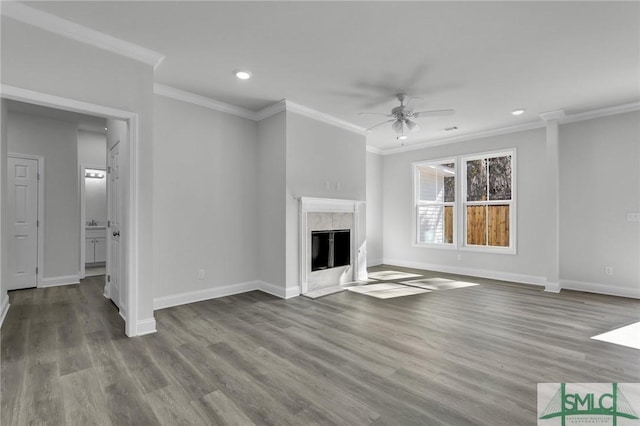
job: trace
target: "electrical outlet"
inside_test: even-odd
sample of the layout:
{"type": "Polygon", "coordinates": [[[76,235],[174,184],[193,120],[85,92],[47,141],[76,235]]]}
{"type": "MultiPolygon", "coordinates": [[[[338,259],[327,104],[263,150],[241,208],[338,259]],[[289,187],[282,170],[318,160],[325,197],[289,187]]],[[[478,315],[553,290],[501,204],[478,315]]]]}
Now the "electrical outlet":
{"type": "Polygon", "coordinates": [[[202,280],[203,279],[205,278],[205,270],[203,269],[199,269],[198,272],[198,279],[202,280]]]}
{"type": "Polygon", "coordinates": [[[614,271],[612,266],[605,266],[605,274],[610,276],[614,274],[614,271]]]}

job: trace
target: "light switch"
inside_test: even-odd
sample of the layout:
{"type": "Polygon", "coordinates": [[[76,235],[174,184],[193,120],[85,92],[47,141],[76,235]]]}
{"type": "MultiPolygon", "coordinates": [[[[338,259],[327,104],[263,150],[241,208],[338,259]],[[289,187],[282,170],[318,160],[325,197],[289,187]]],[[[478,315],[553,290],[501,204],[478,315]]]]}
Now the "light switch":
{"type": "Polygon", "coordinates": [[[627,221],[630,222],[640,222],[640,212],[628,212],[627,215],[627,221]]]}

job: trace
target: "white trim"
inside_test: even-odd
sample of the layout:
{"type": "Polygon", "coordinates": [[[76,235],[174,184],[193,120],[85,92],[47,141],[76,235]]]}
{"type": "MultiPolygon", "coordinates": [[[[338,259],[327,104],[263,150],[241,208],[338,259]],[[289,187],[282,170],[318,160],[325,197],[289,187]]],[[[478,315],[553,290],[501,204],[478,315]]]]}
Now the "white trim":
{"type": "Polygon", "coordinates": [[[539,121],[519,125],[475,132],[443,139],[432,139],[416,144],[406,145],[401,147],[386,149],[382,150],[381,155],[389,155],[404,152],[413,151],[436,146],[444,145],[452,143],[467,141],[508,134],[530,130],[544,128],[545,126],[544,122],[539,121]]]}
{"type": "Polygon", "coordinates": [[[49,32],[83,43],[121,55],[149,65],[156,69],[164,59],[164,55],[144,47],[126,41],[76,23],[14,1],[3,1],[1,9],[1,14],[16,20],[36,27],[49,32]]]}
{"type": "Polygon", "coordinates": [[[268,118],[281,112],[287,110],[287,104],[285,99],[279,101],[256,112],[253,119],[257,121],[260,121],[264,119],[268,118]]]}
{"type": "Polygon", "coordinates": [[[546,285],[546,277],[530,275],[481,269],[454,266],[433,264],[422,262],[418,262],[395,259],[390,259],[384,258],[383,264],[391,266],[399,266],[411,268],[447,273],[505,281],[540,286],[546,285]]]}
{"type": "Polygon", "coordinates": [[[47,277],[41,279],[41,284],[38,288],[43,288],[59,286],[68,285],[79,284],[79,276],[78,274],[72,275],[53,277],[47,277]]]}
{"type": "Polygon", "coordinates": [[[560,109],[561,110],[557,110],[540,113],[539,116],[545,123],[553,120],[558,121],[560,121],[566,117],[565,111],[560,109]]]}
{"type": "Polygon", "coordinates": [[[252,281],[221,286],[200,290],[181,293],[162,297],[154,298],[153,304],[154,310],[163,309],[175,306],[228,296],[253,291],[259,289],[259,281],[252,281]]]}
{"type": "Polygon", "coordinates": [[[547,281],[545,284],[545,290],[546,292],[555,293],[560,293],[561,289],[560,284],[556,282],[551,282],[547,281]]]}
{"type": "Polygon", "coordinates": [[[278,113],[284,111],[295,113],[304,116],[338,127],[363,135],[367,134],[364,128],[328,114],[320,112],[285,99],[279,101],[256,112],[207,97],[158,83],[154,83],[154,94],[166,97],[218,111],[235,115],[255,121],[261,121],[278,113]]]}
{"type": "Polygon", "coordinates": [[[460,213],[459,228],[461,232],[457,235],[459,239],[458,244],[459,250],[466,251],[500,254],[506,254],[513,255],[517,254],[517,195],[518,191],[517,182],[517,148],[511,148],[487,151],[458,156],[457,161],[460,177],[460,197],[456,196],[456,206],[459,206],[460,213]],[[511,156],[511,200],[491,200],[472,202],[466,201],[467,187],[467,175],[466,162],[481,159],[494,158],[501,156],[511,156]],[[489,242],[487,238],[486,245],[469,245],[467,242],[467,211],[466,207],[472,205],[490,205],[493,204],[505,204],[509,205],[509,235],[510,239],[508,247],[492,246],[487,245],[489,242]]]}
{"type": "Polygon", "coordinates": [[[149,334],[156,333],[157,332],[156,327],[156,321],[154,317],[146,319],[137,321],[136,327],[137,329],[137,336],[141,336],[149,334]]]}
{"type": "Polygon", "coordinates": [[[598,283],[560,279],[560,286],[562,289],[586,292],[614,296],[631,298],[640,299],[640,288],[629,288],[614,286],[598,283]]]}
{"type": "Polygon", "coordinates": [[[158,83],[154,83],[153,88],[154,94],[165,97],[199,106],[210,109],[234,115],[253,120],[256,120],[254,112],[240,107],[215,100],[210,98],[158,83]]]}
{"type": "Polygon", "coordinates": [[[138,156],[139,134],[138,114],[127,111],[53,95],[2,84],[0,88],[0,96],[8,99],[80,113],[122,120],[127,122],[129,131],[129,205],[126,213],[129,226],[126,239],[127,249],[127,265],[128,273],[126,279],[126,286],[128,290],[127,309],[129,321],[126,322],[125,331],[128,337],[136,336],[137,330],[137,324],[134,320],[137,316],[138,271],[137,254],[138,230],[137,224],[138,218],[137,193],[138,177],[138,156]]]}
{"type": "Polygon", "coordinates": [[[292,112],[301,115],[338,127],[354,132],[361,135],[367,135],[366,128],[353,124],[341,119],[328,114],[323,113],[301,105],[285,100],[287,112],[292,112]]]}
{"type": "Polygon", "coordinates": [[[640,102],[635,102],[596,110],[589,111],[581,113],[566,116],[559,120],[561,124],[563,124],[599,118],[631,112],[640,110],[640,102]]]}
{"type": "Polygon", "coordinates": [[[180,293],[172,295],[155,298],[153,304],[155,310],[163,309],[171,307],[229,296],[246,293],[252,291],[260,291],[284,299],[286,299],[300,295],[300,289],[298,286],[285,289],[280,286],[262,281],[257,280],[246,282],[226,285],[202,290],[180,293]]]}
{"type": "Polygon", "coordinates": [[[45,201],[45,172],[44,157],[34,155],[9,152],[7,158],[11,157],[36,160],[38,164],[38,169],[39,177],[37,182],[38,196],[37,218],[38,222],[37,233],[37,264],[38,272],[36,275],[36,286],[37,288],[42,286],[42,279],[44,272],[44,232],[45,224],[44,219],[45,201]]]}
{"type": "Polygon", "coordinates": [[[257,289],[263,292],[283,299],[287,299],[301,295],[301,290],[299,286],[284,288],[284,286],[280,286],[270,283],[262,281],[258,281],[258,287],[257,289]]]}
{"type": "MultiPolygon", "coordinates": [[[[418,143],[404,146],[385,149],[367,146],[368,151],[385,155],[389,155],[404,152],[413,151],[436,146],[459,142],[475,140],[489,137],[519,132],[546,127],[544,120],[537,121],[511,126],[474,132],[452,137],[428,139],[418,143]]],[[[559,120],[560,124],[564,124],[621,114],[640,110],[640,102],[636,102],[589,111],[581,113],[565,115],[559,120]]]]}
{"type": "Polygon", "coordinates": [[[7,294],[5,292],[5,296],[0,307],[0,327],[1,327],[8,313],[10,307],[9,298],[7,294]]]}

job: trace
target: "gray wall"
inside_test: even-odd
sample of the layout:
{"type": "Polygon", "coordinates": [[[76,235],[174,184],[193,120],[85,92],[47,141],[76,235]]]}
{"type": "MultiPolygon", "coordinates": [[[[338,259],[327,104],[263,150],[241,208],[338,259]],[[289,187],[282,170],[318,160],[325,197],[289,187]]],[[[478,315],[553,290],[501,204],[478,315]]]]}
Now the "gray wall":
{"type": "Polygon", "coordinates": [[[473,275],[498,277],[516,281],[543,282],[545,274],[543,234],[539,231],[544,228],[544,219],[540,212],[540,206],[544,204],[544,180],[542,175],[545,159],[545,129],[538,129],[529,131],[458,143],[384,156],[383,161],[383,234],[385,263],[464,273],[473,275]],[[413,245],[413,185],[412,162],[503,149],[516,147],[517,153],[516,173],[517,182],[517,254],[496,254],[457,250],[417,247],[413,245]],[[463,259],[458,260],[459,253],[463,259]]]}
{"type": "Polygon", "coordinates": [[[99,166],[106,167],[107,149],[107,139],[105,133],[98,133],[85,130],[79,129],[77,133],[78,145],[78,162],[82,164],[88,164],[94,166],[99,166]]]}
{"type": "MultiPolygon", "coordinates": [[[[293,288],[299,285],[298,201],[294,198],[302,196],[310,197],[366,200],[366,141],[365,136],[291,112],[287,112],[286,121],[286,191],[287,195],[286,206],[286,288],[293,288]],[[329,181],[329,189],[325,186],[329,181]]],[[[366,238],[366,217],[361,217],[358,247],[362,246],[366,238]]]]}
{"type": "Polygon", "coordinates": [[[371,152],[367,152],[366,157],[366,226],[367,248],[367,262],[369,266],[376,265],[382,263],[383,255],[383,240],[382,236],[383,222],[383,218],[382,213],[383,209],[382,186],[382,168],[383,160],[382,156],[371,152]]]}
{"type": "Polygon", "coordinates": [[[79,201],[77,155],[77,126],[73,123],[9,111],[8,121],[8,148],[10,153],[26,154],[44,157],[44,257],[42,279],[75,276],[77,279],[79,264],[79,201]]]}
{"type": "Polygon", "coordinates": [[[560,126],[560,278],[565,281],[562,287],[591,288],[605,292],[612,291],[640,297],[640,222],[627,222],[627,212],[640,212],[640,113],[634,112],[560,126]],[[605,265],[614,267],[614,274],[610,276],[604,273],[605,265]]]}
{"type": "MultiPolygon", "coordinates": [[[[2,53],[1,72],[2,83],[13,86],[137,113],[139,120],[139,148],[138,153],[139,165],[138,188],[137,256],[138,308],[138,321],[153,318],[152,252],[153,186],[153,67],[136,61],[20,23],[3,16],[0,36],[2,53]]],[[[3,180],[0,187],[5,185],[3,180]]]]}
{"type": "Polygon", "coordinates": [[[258,179],[257,183],[259,207],[258,222],[259,233],[258,244],[258,262],[259,278],[265,282],[281,288],[285,287],[286,243],[286,204],[285,199],[286,189],[286,112],[281,112],[258,123],[258,179]]]}
{"type": "Polygon", "coordinates": [[[153,277],[155,298],[256,280],[258,276],[257,259],[258,221],[259,208],[258,199],[257,124],[250,120],[155,95],[154,206],[154,262],[153,277]],[[198,269],[205,269],[205,279],[198,279],[198,269]]]}

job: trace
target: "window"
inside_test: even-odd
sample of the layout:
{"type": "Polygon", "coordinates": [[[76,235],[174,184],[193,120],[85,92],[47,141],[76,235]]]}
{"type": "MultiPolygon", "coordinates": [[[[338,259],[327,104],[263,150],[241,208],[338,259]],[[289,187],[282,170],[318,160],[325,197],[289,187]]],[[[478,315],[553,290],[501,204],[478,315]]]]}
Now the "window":
{"type": "Polygon", "coordinates": [[[455,246],[455,215],[456,163],[455,158],[431,162],[414,163],[416,223],[417,237],[415,241],[419,244],[433,244],[455,246]]]}
{"type": "Polygon", "coordinates": [[[514,212],[513,193],[515,188],[513,171],[514,151],[476,155],[461,158],[461,166],[464,174],[462,181],[463,185],[464,237],[464,245],[468,248],[483,248],[506,252],[515,252],[514,223],[514,212]]]}
{"type": "Polygon", "coordinates": [[[446,248],[460,247],[466,250],[475,250],[502,253],[515,253],[515,174],[514,170],[515,158],[515,149],[506,151],[483,153],[460,157],[414,163],[415,244],[446,248]]]}

